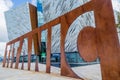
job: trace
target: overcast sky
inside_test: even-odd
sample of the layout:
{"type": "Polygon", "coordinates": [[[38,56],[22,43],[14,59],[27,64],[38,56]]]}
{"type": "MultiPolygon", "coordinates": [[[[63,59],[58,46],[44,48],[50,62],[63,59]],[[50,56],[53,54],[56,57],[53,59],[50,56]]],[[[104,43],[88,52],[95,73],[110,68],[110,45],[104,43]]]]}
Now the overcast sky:
{"type": "MultiPolygon", "coordinates": [[[[4,51],[4,49],[3,51],[6,42],[8,42],[8,38],[6,26],[4,14],[4,12],[10,9],[11,8],[15,8],[17,6],[26,2],[29,2],[35,5],[37,0],[0,0],[0,53],[4,51]]],[[[120,12],[120,0],[112,0],[113,6],[114,9],[120,12]]]]}

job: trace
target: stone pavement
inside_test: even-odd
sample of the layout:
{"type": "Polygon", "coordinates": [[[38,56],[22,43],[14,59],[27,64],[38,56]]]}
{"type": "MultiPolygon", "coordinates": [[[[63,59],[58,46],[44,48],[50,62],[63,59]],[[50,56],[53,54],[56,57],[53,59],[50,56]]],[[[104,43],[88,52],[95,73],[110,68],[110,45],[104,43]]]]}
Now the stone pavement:
{"type": "MultiPolygon", "coordinates": [[[[26,67],[25,70],[7,68],[5,67],[4,69],[0,63],[0,80],[79,80],[81,79],[77,79],[68,77],[61,76],[59,75],[60,73],[60,69],[55,67],[50,67],[52,68],[51,72],[53,73],[49,74],[46,74],[45,71],[45,65],[41,64],[39,64],[39,68],[40,70],[39,72],[35,72],[34,69],[34,63],[32,63],[31,66],[32,66],[31,71],[27,71],[27,65],[25,64],[26,67]]],[[[86,80],[101,80],[101,76],[100,73],[101,75],[99,68],[100,70],[99,65],[98,63],[97,65],[93,65],[87,66],[83,67],[85,66],[80,67],[76,67],[72,68],[74,71],[75,72],[80,76],[86,80]]]]}

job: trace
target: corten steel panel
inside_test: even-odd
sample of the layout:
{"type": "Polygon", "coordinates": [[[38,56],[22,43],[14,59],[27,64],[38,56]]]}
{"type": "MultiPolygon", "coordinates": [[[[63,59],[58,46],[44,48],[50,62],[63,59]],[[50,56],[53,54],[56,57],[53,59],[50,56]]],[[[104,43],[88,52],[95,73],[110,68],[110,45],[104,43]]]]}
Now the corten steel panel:
{"type": "MultiPolygon", "coordinates": [[[[38,31],[38,40],[39,50],[40,52],[41,46],[41,31],[38,31]]],[[[35,67],[35,71],[39,71],[38,63],[39,61],[38,60],[38,56],[36,56],[36,60],[35,67]]]]}
{"type": "Polygon", "coordinates": [[[37,54],[36,56],[35,67],[35,71],[38,72],[39,70],[38,64],[39,62],[37,54]]]}
{"type": "MultiPolygon", "coordinates": [[[[111,1],[112,0],[91,0],[91,1],[69,12],[59,17],[54,20],[49,22],[42,26],[20,37],[12,41],[8,42],[6,46],[13,44],[18,41],[20,41],[20,46],[17,53],[16,68],[18,68],[18,63],[21,51],[23,41],[22,40],[27,37],[28,37],[28,41],[29,45],[28,49],[29,63],[28,67],[30,68],[30,57],[32,42],[32,35],[33,35],[40,32],[39,36],[38,37],[39,40],[38,45],[40,44],[41,31],[46,30],[48,30],[48,33],[47,38],[48,36],[47,45],[47,62],[46,67],[47,65],[46,72],[49,73],[50,73],[50,62],[51,44],[51,29],[54,25],[59,24],[61,24],[61,39],[60,43],[61,53],[61,75],[66,76],[74,77],[77,78],[81,78],[75,74],[69,66],[66,60],[64,48],[65,44],[65,40],[68,30],[70,26],[77,17],[86,12],[90,11],[94,11],[95,17],[96,27],[94,28],[89,27],[83,28],[79,34],[78,39],[78,49],[84,60],[85,59],[87,61],[91,61],[95,60],[97,56],[100,58],[100,63],[102,75],[102,80],[120,80],[120,47],[116,29],[112,6],[111,1]],[[91,55],[87,53],[88,52],[92,53],[91,54],[91,55]],[[87,52],[85,51],[87,48],[87,52]],[[90,40],[85,40],[88,39],[90,40]],[[89,46],[91,45],[92,47],[89,46]],[[88,55],[90,56],[87,56],[88,55]]],[[[3,62],[3,67],[5,64],[6,56],[7,52],[5,51],[4,61],[3,62]]]]}
{"type": "Polygon", "coordinates": [[[28,70],[30,70],[31,64],[31,59],[32,47],[32,35],[28,37],[28,70]]]}
{"type": "Polygon", "coordinates": [[[79,16],[84,13],[88,11],[91,11],[93,7],[93,2],[88,2],[90,3],[87,3],[82,6],[78,8],[77,8],[74,10],[60,17],[61,19],[61,48],[60,46],[61,50],[61,75],[66,76],[77,78],[81,78],[75,74],[67,63],[64,50],[65,40],[68,30],[73,21],[79,16]]]}
{"type": "Polygon", "coordinates": [[[12,52],[12,57],[10,69],[11,67],[12,69],[14,60],[14,55],[15,49],[13,45],[12,52]]]}
{"type": "Polygon", "coordinates": [[[79,78],[72,70],[68,64],[66,60],[64,49],[66,47],[64,47],[66,35],[68,30],[68,26],[70,25],[67,24],[67,20],[64,15],[63,17],[62,15],[61,20],[61,47],[60,45],[61,53],[61,75],[72,77],[79,78]]]}
{"type": "Polygon", "coordinates": [[[22,48],[23,42],[25,40],[21,39],[20,38],[20,43],[18,48],[17,51],[16,60],[15,69],[18,69],[20,57],[22,48]]]}
{"type": "MultiPolygon", "coordinates": [[[[29,5],[30,13],[30,17],[32,30],[36,29],[38,27],[37,14],[37,8],[34,6],[30,4],[29,5]]],[[[40,54],[38,42],[38,37],[37,36],[39,35],[35,34],[33,37],[34,45],[34,51],[36,55],[39,55],[40,54]]]]}
{"type": "Polygon", "coordinates": [[[95,28],[94,28],[90,26],[86,26],[88,27],[84,27],[80,32],[78,36],[77,42],[78,48],[78,50],[83,59],[88,62],[93,61],[95,61],[96,60],[98,56],[97,51],[97,49],[96,40],[97,42],[96,37],[95,28]]]}
{"type": "Polygon", "coordinates": [[[92,0],[95,2],[94,7],[95,5],[94,10],[95,15],[96,29],[97,45],[98,51],[98,55],[100,58],[100,62],[102,75],[102,79],[105,80],[120,80],[120,47],[118,38],[116,28],[113,12],[111,1],[112,0],[92,0]]]}
{"type": "Polygon", "coordinates": [[[51,27],[48,28],[47,41],[47,46],[46,53],[47,51],[46,60],[46,72],[49,73],[50,73],[50,69],[51,61],[50,63],[51,58],[50,60],[51,56],[51,27]]]}

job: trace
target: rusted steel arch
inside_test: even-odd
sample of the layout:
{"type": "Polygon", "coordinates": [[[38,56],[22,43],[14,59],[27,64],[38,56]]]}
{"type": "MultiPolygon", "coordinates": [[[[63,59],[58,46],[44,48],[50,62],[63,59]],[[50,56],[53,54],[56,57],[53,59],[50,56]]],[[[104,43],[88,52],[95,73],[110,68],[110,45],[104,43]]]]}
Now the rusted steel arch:
{"type": "Polygon", "coordinates": [[[65,16],[62,16],[61,19],[61,32],[60,36],[61,36],[60,44],[61,58],[61,75],[66,76],[77,78],[81,78],[75,74],[72,70],[68,64],[66,60],[65,51],[64,52],[65,46],[64,47],[65,43],[65,40],[68,29],[68,24],[67,24],[65,16]]]}
{"type": "Polygon", "coordinates": [[[95,19],[96,27],[96,31],[95,29],[96,33],[97,45],[98,55],[100,58],[100,63],[102,75],[102,80],[120,80],[120,46],[118,38],[117,33],[115,22],[113,11],[111,0],[92,0],[95,2],[94,7],[95,5],[94,9],[95,19]]]}
{"type": "Polygon", "coordinates": [[[65,40],[68,30],[70,26],[76,18],[80,16],[80,15],[93,10],[93,1],[91,1],[87,3],[69,12],[60,17],[61,19],[61,45],[60,43],[61,47],[60,45],[61,51],[61,75],[72,77],[79,78],[81,77],[77,76],[78,75],[74,73],[68,64],[66,60],[65,53],[64,51],[65,47],[64,48],[65,44],[65,40]]]}
{"type": "Polygon", "coordinates": [[[88,62],[95,61],[98,57],[97,45],[96,42],[97,44],[96,35],[95,28],[94,28],[90,26],[86,26],[88,27],[84,27],[80,32],[78,36],[77,43],[77,45],[78,51],[81,56],[84,60],[88,62]]]}
{"type": "MultiPolygon", "coordinates": [[[[39,51],[41,51],[41,32],[42,31],[38,30],[38,39],[39,51]]],[[[38,56],[36,54],[36,58],[35,67],[35,71],[39,71],[38,63],[39,61],[38,60],[38,56]]]]}
{"type": "MultiPolygon", "coordinates": [[[[88,52],[90,48],[90,53],[91,51],[92,50],[92,52],[97,52],[97,56],[100,58],[100,63],[102,75],[102,80],[119,80],[120,78],[120,71],[119,66],[120,68],[120,64],[119,60],[120,62],[119,56],[120,58],[120,47],[117,34],[113,12],[111,1],[112,0],[102,0],[98,1],[96,0],[92,0],[95,2],[94,7],[94,11],[95,17],[96,27],[91,33],[87,34],[87,32],[85,33],[81,33],[79,34],[80,36],[88,34],[86,35],[88,35],[87,39],[91,34],[96,37],[89,40],[92,40],[87,43],[86,41],[82,41],[85,39],[81,39],[86,37],[79,38],[81,37],[78,37],[78,47],[80,54],[83,54],[85,60],[86,60],[90,61],[95,59],[97,57],[93,57],[95,56],[95,54],[93,55],[92,53],[91,57],[91,60],[89,55],[88,57],[87,55],[88,53],[86,52],[86,48],[89,46],[89,49],[87,50],[88,52]],[[94,48],[93,51],[90,47],[89,44],[91,44],[95,46],[94,48]],[[82,44],[84,45],[79,44],[82,42],[86,43],[86,45],[82,44]],[[98,51],[94,50],[96,47],[98,51]],[[92,43],[95,42],[97,43],[92,43]],[[94,33],[96,34],[93,34],[94,33]]],[[[81,30],[83,31],[87,30],[85,29],[81,30]]]]}
{"type": "Polygon", "coordinates": [[[50,73],[51,60],[51,39],[52,31],[51,27],[48,28],[47,39],[47,46],[46,53],[47,51],[46,60],[46,72],[49,73],[50,73]]]}

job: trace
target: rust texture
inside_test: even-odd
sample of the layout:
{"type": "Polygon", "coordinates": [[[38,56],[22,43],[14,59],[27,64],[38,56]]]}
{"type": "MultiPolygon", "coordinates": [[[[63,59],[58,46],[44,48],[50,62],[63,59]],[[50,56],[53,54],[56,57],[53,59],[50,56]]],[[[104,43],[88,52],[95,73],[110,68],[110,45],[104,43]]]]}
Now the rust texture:
{"type": "Polygon", "coordinates": [[[10,69],[11,68],[13,67],[14,57],[14,53],[15,49],[13,45],[12,52],[12,57],[10,69]]]}
{"type": "Polygon", "coordinates": [[[61,75],[72,77],[78,78],[80,77],[76,75],[72,70],[68,64],[66,60],[64,49],[65,45],[64,47],[65,42],[66,34],[67,36],[68,26],[67,21],[64,15],[63,17],[62,15],[61,20],[61,47],[60,45],[61,53],[61,75]]]}
{"type": "Polygon", "coordinates": [[[83,59],[88,62],[96,60],[98,56],[97,55],[97,48],[96,43],[96,39],[95,35],[96,37],[95,33],[95,29],[92,27],[87,27],[83,28],[80,32],[78,36],[77,43],[78,47],[77,45],[78,49],[78,50],[83,59]]]}
{"type": "Polygon", "coordinates": [[[51,61],[50,63],[51,53],[51,28],[48,28],[47,41],[47,48],[46,52],[47,50],[46,63],[46,72],[49,73],[50,73],[50,67],[51,61]]]}
{"type": "MultiPolygon", "coordinates": [[[[41,42],[41,32],[44,30],[48,30],[47,39],[47,48],[46,53],[47,51],[46,68],[46,73],[50,73],[51,71],[51,64],[50,60],[51,48],[51,37],[52,27],[58,24],[61,24],[60,42],[61,60],[61,75],[66,76],[77,78],[80,78],[80,76],[77,76],[67,63],[64,48],[65,44],[65,40],[68,30],[70,26],[74,21],[74,20],[82,14],[83,14],[89,11],[94,11],[95,21],[96,26],[93,28],[90,26],[89,25],[84,28],[81,30],[77,39],[77,46],[79,53],[85,61],[89,61],[87,62],[93,61],[97,58],[101,59],[100,60],[100,63],[102,76],[102,80],[120,80],[120,46],[117,34],[115,23],[112,6],[111,1],[112,0],[91,0],[91,1],[69,12],[47,23],[38,28],[37,28],[26,34],[11,41],[7,43],[5,51],[3,63],[3,67],[5,67],[6,63],[6,60],[8,60],[7,65],[9,64],[9,57],[11,50],[13,50],[14,49],[7,50],[7,47],[13,44],[15,44],[15,42],[20,41],[20,43],[19,47],[17,51],[17,57],[16,61],[15,68],[18,68],[19,60],[21,52],[23,41],[26,37],[28,40],[28,70],[30,70],[31,65],[30,67],[31,60],[30,62],[31,57],[32,45],[32,39],[35,38],[31,36],[37,35],[36,41],[37,39],[36,45],[39,45],[38,51],[36,50],[34,51],[39,52],[40,52],[41,42]],[[7,57],[8,55],[8,59],[7,57]]],[[[38,67],[38,63],[37,56],[36,57],[35,71],[39,71],[38,67]]],[[[33,27],[35,25],[34,23],[33,27]]],[[[35,14],[37,13],[32,13],[35,14]]]]}
{"type": "Polygon", "coordinates": [[[38,61],[38,56],[36,56],[35,68],[35,71],[38,72],[39,70],[38,64],[39,60],[38,61]]]}
{"type": "Polygon", "coordinates": [[[98,55],[100,58],[102,77],[103,80],[120,80],[120,46],[118,38],[115,24],[115,20],[114,19],[112,7],[111,0],[99,0],[101,1],[94,0],[95,4],[93,5],[98,6],[94,9],[96,24],[96,29],[97,41],[98,55]]]}
{"type": "Polygon", "coordinates": [[[28,37],[28,70],[30,70],[31,63],[31,59],[32,47],[32,35],[28,37]]]}
{"type": "Polygon", "coordinates": [[[23,52],[22,64],[21,69],[24,70],[24,60],[25,52],[23,52]]]}
{"type": "Polygon", "coordinates": [[[22,48],[23,42],[22,38],[21,40],[20,38],[20,43],[18,48],[17,51],[16,60],[15,69],[18,69],[20,57],[22,48]]]}
{"type": "MultiPolygon", "coordinates": [[[[37,16],[37,8],[34,6],[30,4],[29,5],[30,10],[29,8],[30,12],[30,17],[32,30],[33,30],[38,27],[38,23],[37,19],[38,21],[37,16]]],[[[39,55],[40,52],[39,51],[38,39],[37,35],[38,37],[38,34],[34,34],[33,38],[34,46],[34,51],[36,55],[39,55]]]]}

